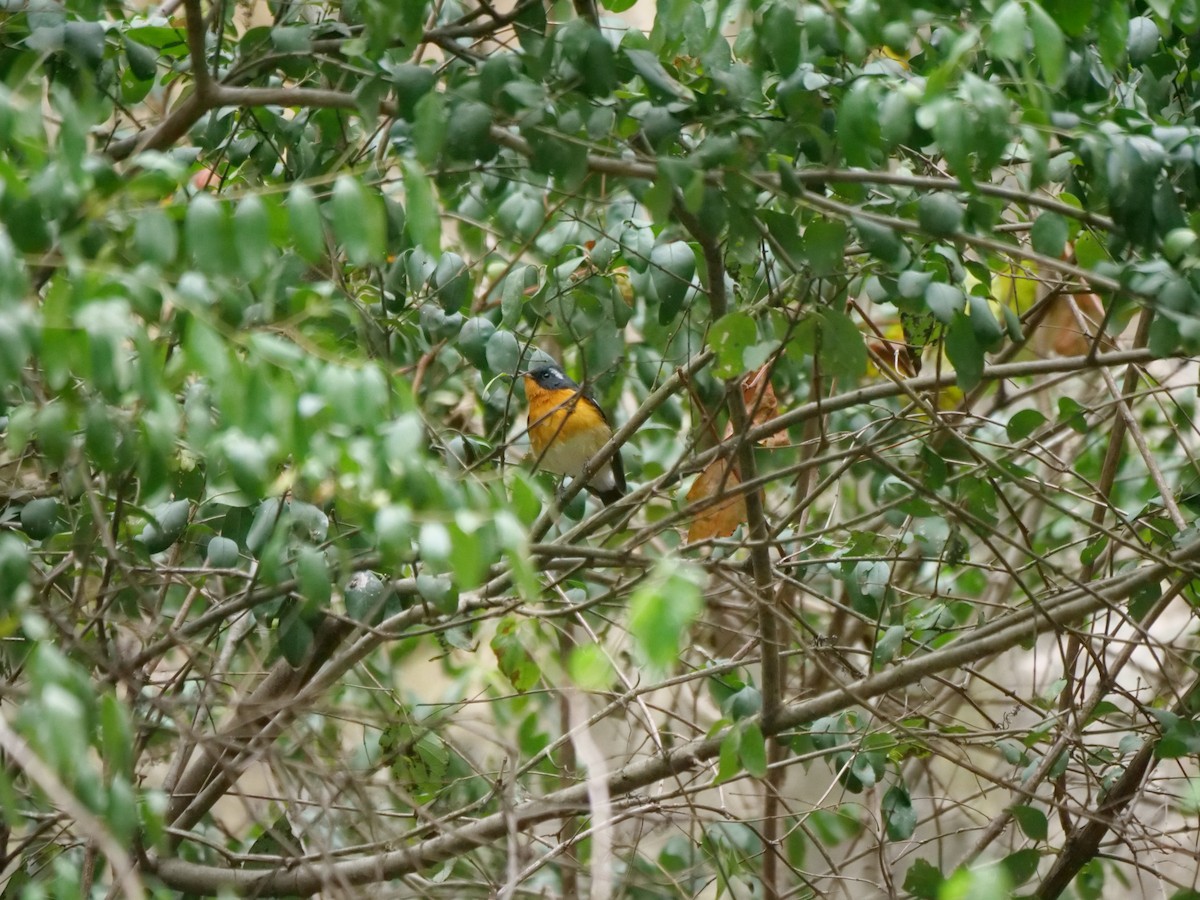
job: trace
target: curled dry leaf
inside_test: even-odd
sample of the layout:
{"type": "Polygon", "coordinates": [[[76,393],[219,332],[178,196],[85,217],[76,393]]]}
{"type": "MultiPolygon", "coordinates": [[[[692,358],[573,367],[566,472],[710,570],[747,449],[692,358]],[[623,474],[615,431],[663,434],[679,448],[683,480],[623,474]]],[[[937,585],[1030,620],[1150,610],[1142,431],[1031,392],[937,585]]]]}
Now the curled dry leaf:
{"type": "MultiPolygon", "coordinates": [[[[743,402],[751,417],[750,426],[757,426],[775,419],[778,415],[778,401],[769,379],[768,365],[765,365],[744,377],[742,382],[743,402]]],[[[760,446],[771,448],[785,446],[789,440],[785,430],[781,430],[759,441],[760,446]]],[[[732,435],[731,427],[727,427],[726,438],[732,435]]]]}
{"type": "MultiPolygon", "coordinates": [[[[727,496],[742,482],[736,465],[723,459],[717,459],[710,463],[697,479],[687,495],[687,502],[694,503],[717,497],[724,498],[698,512],[687,535],[689,542],[729,536],[748,519],[743,495],[727,496]]],[[[742,378],[742,399],[753,427],[774,420],[778,415],[778,401],[769,379],[769,366],[765,365],[742,378]]],[[[772,448],[786,445],[789,439],[784,429],[761,440],[759,445],[772,448]]],[[[727,425],[725,439],[733,436],[732,425],[727,425]]]]}
{"type": "Polygon", "coordinates": [[[743,494],[729,495],[741,482],[735,465],[724,459],[717,459],[708,465],[694,483],[686,498],[689,503],[696,503],[723,495],[723,499],[704,508],[696,515],[688,532],[688,542],[729,536],[748,518],[743,494]]]}

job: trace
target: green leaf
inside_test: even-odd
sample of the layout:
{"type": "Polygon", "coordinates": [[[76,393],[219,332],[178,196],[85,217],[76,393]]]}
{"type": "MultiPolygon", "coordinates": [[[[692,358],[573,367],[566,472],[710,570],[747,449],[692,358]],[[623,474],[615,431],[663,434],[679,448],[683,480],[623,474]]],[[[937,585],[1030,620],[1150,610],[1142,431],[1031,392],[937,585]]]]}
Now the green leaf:
{"type": "Polygon", "coordinates": [[[1038,863],[1042,862],[1042,854],[1032,847],[1026,847],[1025,849],[1010,853],[999,862],[1008,873],[1009,877],[1013,884],[1023,884],[1038,873],[1038,863]]]}
{"type": "Polygon", "coordinates": [[[1087,269],[1094,269],[1101,263],[1109,260],[1109,254],[1101,242],[1090,232],[1082,232],[1076,240],[1074,247],[1076,259],[1080,266],[1087,269]]]}
{"type": "Polygon", "coordinates": [[[704,605],[696,575],[676,560],[672,564],[663,563],[655,572],[654,576],[635,590],[630,602],[628,628],[634,641],[649,664],[657,670],[667,670],[676,662],[681,642],[691,624],[699,615],[704,605]]]}
{"type": "Polygon", "coordinates": [[[991,34],[988,41],[989,52],[999,58],[1014,62],[1024,59],[1026,52],[1025,41],[1027,29],[1027,22],[1024,8],[1018,0],[1008,0],[991,16],[991,34]]]}
{"type": "Polygon", "coordinates": [[[43,540],[57,533],[62,529],[61,512],[61,506],[56,498],[39,498],[28,501],[20,511],[20,523],[22,531],[33,540],[43,540]]]}
{"type": "Polygon", "coordinates": [[[939,892],[945,880],[940,870],[924,859],[918,859],[908,868],[902,888],[921,900],[939,900],[939,892]]]}
{"type": "Polygon", "coordinates": [[[962,204],[952,195],[942,192],[922,195],[918,202],[918,221],[921,228],[936,236],[950,236],[961,230],[965,212],[962,204]]]}
{"type": "Polygon", "coordinates": [[[416,117],[417,103],[433,89],[436,83],[436,75],[430,66],[405,63],[395,67],[392,73],[393,84],[395,91],[397,116],[402,119],[411,121],[416,117]]]}
{"type": "Polygon", "coordinates": [[[368,571],[356,572],[345,586],[344,593],[347,614],[351,619],[369,625],[378,623],[383,615],[383,606],[388,597],[388,587],[376,573],[368,571]]]}
{"type": "Polygon", "coordinates": [[[745,370],[743,354],[757,339],[757,325],[751,316],[742,312],[733,312],[725,315],[710,327],[707,343],[717,356],[717,365],[714,371],[720,378],[729,379],[738,376],[745,370]]]}
{"type": "MultiPolygon", "coordinates": [[[[1099,5],[1093,2],[1081,3],[1076,0],[1048,0],[1043,5],[1065,32],[1072,36],[1079,36],[1086,30],[1092,19],[1099,9],[1099,5]]],[[[1105,14],[1100,12],[1100,17],[1105,14]]]]}
{"type": "Polygon", "coordinates": [[[454,615],[458,610],[458,595],[450,578],[443,575],[435,575],[423,572],[417,576],[416,581],[417,590],[421,598],[435,610],[444,615],[454,615]]]}
{"type": "MultiPolygon", "coordinates": [[[[890,787],[882,799],[881,806],[888,838],[893,841],[904,841],[912,838],[917,822],[917,816],[907,789],[900,784],[890,787]]],[[[906,889],[908,889],[906,878],[906,889]]]]}
{"type": "Polygon", "coordinates": [[[521,356],[521,346],[516,336],[509,331],[497,330],[487,341],[485,352],[485,356],[488,368],[495,372],[516,373],[521,356]]]}
{"type": "Polygon", "coordinates": [[[839,380],[845,386],[861,377],[866,371],[868,356],[863,336],[850,318],[838,308],[830,307],[821,312],[818,319],[820,336],[819,353],[820,363],[826,374],[839,380]]]}
{"type": "Polygon", "coordinates": [[[1050,87],[1057,88],[1062,82],[1066,57],[1065,41],[1061,30],[1052,17],[1034,0],[1029,0],[1030,28],[1033,34],[1034,44],[1034,55],[1040,65],[1043,76],[1050,87]]]}
{"type": "Polygon", "coordinates": [[[436,298],[446,313],[457,313],[469,300],[472,286],[470,273],[463,258],[455,252],[447,251],[441,255],[434,273],[432,283],[436,298]]]}
{"type": "Polygon", "coordinates": [[[350,262],[358,266],[383,263],[386,249],[386,215],[382,200],[378,193],[365,187],[358,179],[343,173],[335,181],[330,202],[334,234],[345,249],[350,262]]]}
{"type": "Polygon", "coordinates": [[[309,51],[312,45],[311,38],[311,28],[307,25],[294,25],[271,28],[269,37],[272,44],[280,53],[295,54],[309,51]]]}
{"type": "Polygon", "coordinates": [[[236,207],[233,218],[234,233],[241,273],[247,280],[256,278],[265,270],[267,263],[267,255],[271,248],[268,214],[264,201],[258,195],[249,195],[241,200],[236,207]]]}
{"type": "Polygon", "coordinates": [[[731,718],[736,721],[758,715],[762,710],[762,696],[760,691],[752,685],[746,685],[729,696],[726,702],[722,703],[722,710],[731,718]]]}
{"type": "Polygon", "coordinates": [[[89,68],[96,68],[104,58],[105,46],[105,29],[99,21],[69,21],[64,25],[63,46],[89,68]]]}
{"type": "Polygon", "coordinates": [[[304,598],[307,611],[318,611],[328,607],[332,596],[332,581],[324,552],[312,546],[303,546],[298,549],[296,559],[296,575],[300,594],[304,598]]]}
{"type": "Polygon", "coordinates": [[[1070,428],[1080,434],[1085,434],[1089,431],[1086,415],[1088,410],[1071,397],[1064,396],[1059,398],[1057,403],[1058,413],[1058,422],[1067,424],[1070,428]]]}
{"type": "Polygon", "coordinates": [[[762,17],[761,38],[774,63],[780,77],[785,77],[794,72],[800,60],[800,53],[803,37],[797,19],[797,8],[790,2],[777,2],[770,5],[762,17]]]}
{"type": "Polygon", "coordinates": [[[881,142],[879,127],[879,99],[877,87],[873,79],[858,79],[853,81],[843,98],[837,114],[837,137],[847,163],[852,166],[871,166],[873,161],[872,151],[878,148],[881,142]]]}
{"type": "Polygon", "coordinates": [[[752,720],[742,725],[738,748],[740,760],[746,771],[755,778],[765,778],[768,770],[765,740],[757,723],[752,720]]]}
{"type": "Polygon", "coordinates": [[[1007,869],[1002,865],[990,865],[975,869],[960,868],[951,874],[939,891],[939,900],[1009,900],[1012,896],[1012,882],[1007,869]]]}
{"type": "Polygon", "coordinates": [[[132,774],[134,733],[128,714],[121,702],[112,694],[106,692],[101,697],[99,703],[99,714],[101,745],[101,756],[110,772],[127,776],[132,774]]]}
{"type": "Polygon", "coordinates": [[[771,237],[781,253],[786,255],[786,262],[797,266],[804,261],[805,257],[803,242],[800,235],[798,221],[793,214],[780,212],[773,210],[763,210],[758,213],[760,218],[767,227],[771,237]]]}
{"type": "Polygon", "coordinates": [[[912,134],[914,123],[915,104],[913,99],[901,91],[889,91],[882,99],[879,110],[880,135],[885,145],[889,149],[908,142],[912,134]]]}
{"type": "Polygon", "coordinates": [[[376,540],[385,560],[394,565],[399,565],[410,559],[412,554],[412,545],[415,532],[412,521],[412,514],[408,507],[396,504],[390,504],[382,507],[376,512],[374,521],[376,540]]]}
{"type": "Polygon", "coordinates": [[[802,237],[804,255],[815,276],[824,278],[834,275],[843,268],[847,229],[844,223],[836,220],[816,219],[805,227],[802,237]]]}
{"type": "MultiPolygon", "coordinates": [[[[448,157],[454,160],[464,161],[491,160],[496,154],[499,146],[491,139],[492,111],[488,105],[473,101],[466,101],[455,106],[448,118],[444,146],[448,157]]],[[[432,162],[425,160],[419,152],[418,157],[423,162],[432,162]]],[[[423,127],[420,118],[417,123],[417,128],[423,127]]]]}
{"type": "Polygon", "coordinates": [[[129,68],[136,80],[143,81],[152,80],[157,74],[158,53],[154,50],[132,40],[127,35],[121,39],[129,68]]]}
{"type": "Polygon", "coordinates": [[[741,774],[742,770],[739,751],[741,732],[739,728],[730,728],[722,740],[719,751],[717,772],[714,780],[714,784],[721,784],[741,774]]]}
{"type": "Polygon", "coordinates": [[[535,286],[538,280],[538,270],[534,265],[515,266],[505,278],[501,298],[502,328],[510,331],[520,320],[524,306],[526,289],[535,286]]]}
{"type": "Polygon", "coordinates": [[[215,536],[210,540],[206,550],[205,564],[210,567],[223,569],[236,567],[239,562],[239,550],[236,541],[222,536],[215,536]]]}
{"type": "Polygon", "coordinates": [[[277,632],[277,639],[280,652],[284,658],[292,667],[297,668],[303,664],[314,643],[314,634],[310,625],[301,616],[298,603],[280,622],[277,632]]]}
{"type": "Polygon", "coordinates": [[[974,149],[972,132],[967,111],[960,100],[948,97],[940,97],[932,103],[921,108],[916,115],[918,123],[930,129],[952,170],[966,184],[971,184],[970,152],[974,149]]]}
{"type": "Polygon", "coordinates": [[[486,578],[489,561],[495,554],[490,538],[491,532],[473,515],[464,511],[457,516],[455,521],[450,527],[450,538],[454,551],[450,558],[450,566],[455,585],[461,591],[470,590],[478,586],[486,578]]]}
{"type": "Polygon", "coordinates": [[[148,553],[158,553],[168,548],[182,537],[187,525],[192,505],[186,499],[163,504],[155,509],[152,520],[148,522],[142,531],[134,540],[144,545],[148,553]]]}
{"type": "Polygon", "coordinates": [[[209,274],[224,274],[228,271],[229,261],[235,257],[235,249],[226,205],[206,193],[200,193],[190,201],[185,218],[185,238],[189,254],[196,267],[209,274]]]}
{"type": "Polygon", "coordinates": [[[441,227],[440,210],[436,201],[431,180],[419,164],[405,159],[402,164],[407,214],[406,227],[413,242],[435,256],[441,252],[441,227]]]}
{"type": "Polygon", "coordinates": [[[1045,212],[1040,215],[1033,225],[1030,234],[1033,249],[1037,252],[1057,259],[1063,255],[1069,234],[1068,224],[1065,218],[1055,213],[1045,212]]]}
{"type": "Polygon", "coordinates": [[[1048,820],[1044,813],[1028,805],[1014,805],[1010,810],[1022,832],[1030,839],[1036,841],[1045,841],[1048,837],[1048,820]]]}
{"type": "Polygon", "coordinates": [[[957,384],[965,392],[971,390],[981,382],[984,368],[984,350],[977,338],[975,329],[969,317],[959,312],[952,320],[946,332],[945,343],[946,354],[955,368],[957,384]]]}
{"type": "Polygon", "coordinates": [[[9,604],[18,593],[18,589],[27,583],[31,570],[28,547],[26,542],[8,533],[0,533],[0,582],[6,586],[4,591],[0,591],[0,609],[7,609],[9,604]]]}
{"type": "Polygon", "coordinates": [[[315,262],[321,259],[326,251],[324,231],[319,205],[313,192],[307,185],[301,182],[295,182],[289,190],[286,203],[292,240],[298,252],[309,262],[315,262]]]}
{"type": "Polygon", "coordinates": [[[880,669],[894,658],[904,639],[906,632],[904,625],[897,624],[888,627],[884,633],[876,642],[873,654],[873,664],[876,670],[880,669]]]}
{"type": "Polygon", "coordinates": [[[961,315],[966,306],[967,298],[958,286],[932,280],[927,286],[924,292],[925,302],[933,316],[942,323],[948,325],[961,315]]]}
{"type": "Polygon", "coordinates": [[[650,252],[650,279],[659,302],[659,322],[663,324],[671,322],[680,311],[691,284],[696,269],[694,252],[685,241],[674,241],[656,245],[650,252]]]}
{"type": "Polygon", "coordinates": [[[145,210],[137,216],[134,226],[134,245],[139,256],[160,266],[167,266],[174,262],[178,252],[179,241],[177,228],[173,219],[160,207],[152,207],[145,210]]]}
{"type": "Polygon", "coordinates": [[[443,96],[440,92],[434,91],[422,97],[416,104],[416,113],[413,131],[417,162],[425,168],[436,166],[445,143],[449,126],[443,96]]]}
{"type": "Polygon", "coordinates": [[[643,80],[651,91],[656,93],[661,97],[684,100],[690,102],[693,98],[692,92],[670,75],[654,53],[647,50],[623,47],[622,51],[636,72],[643,80]]]}
{"type": "Polygon", "coordinates": [[[235,484],[247,497],[258,498],[263,496],[269,475],[269,454],[264,442],[237,431],[230,431],[225,433],[222,445],[223,454],[235,484]]]}
{"type": "Polygon", "coordinates": [[[1006,432],[1010,441],[1017,442],[1026,438],[1048,421],[1041,412],[1035,409],[1028,408],[1016,412],[1009,420],[1006,426],[1006,432]]]}
{"type": "Polygon", "coordinates": [[[573,648],[568,659],[568,673],[573,683],[582,690],[601,691],[608,689],[613,682],[615,674],[612,664],[605,652],[598,644],[589,643],[573,648]]]}
{"type": "Polygon", "coordinates": [[[1158,48],[1161,35],[1153,19],[1147,16],[1138,16],[1130,19],[1128,25],[1128,36],[1126,46],[1126,50],[1130,64],[1134,66],[1140,66],[1151,60],[1158,48]]]}
{"type": "Polygon", "coordinates": [[[967,298],[970,314],[968,318],[981,346],[987,349],[994,348],[1006,334],[1005,330],[997,320],[987,299],[972,293],[967,298]]]}
{"type": "Polygon", "coordinates": [[[901,270],[907,267],[911,256],[903,241],[894,229],[887,225],[868,218],[855,216],[852,220],[863,246],[871,256],[885,263],[894,270],[901,270]]]}
{"type": "Polygon", "coordinates": [[[483,369],[487,364],[486,353],[487,344],[492,335],[496,333],[496,326],[488,319],[480,316],[467,319],[458,335],[457,346],[461,354],[477,368],[483,369]]]}
{"type": "Polygon", "coordinates": [[[110,776],[104,813],[105,824],[122,845],[129,845],[137,833],[140,821],[137,796],[130,782],[130,774],[123,772],[110,776]]]}

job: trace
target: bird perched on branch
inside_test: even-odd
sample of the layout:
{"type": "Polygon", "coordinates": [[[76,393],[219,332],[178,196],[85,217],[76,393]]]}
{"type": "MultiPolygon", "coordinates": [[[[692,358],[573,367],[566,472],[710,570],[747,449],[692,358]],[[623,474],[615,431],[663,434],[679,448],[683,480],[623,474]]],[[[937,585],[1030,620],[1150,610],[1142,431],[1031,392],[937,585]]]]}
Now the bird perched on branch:
{"type": "MultiPolygon", "coordinates": [[[[613,431],[605,415],[590,393],[568,377],[557,366],[545,365],[523,373],[528,403],[527,426],[536,467],[558,474],[579,478],[588,462],[612,437],[613,431]]],[[[588,482],[585,487],[605,504],[612,504],[627,491],[621,456],[619,449],[588,482]]]]}

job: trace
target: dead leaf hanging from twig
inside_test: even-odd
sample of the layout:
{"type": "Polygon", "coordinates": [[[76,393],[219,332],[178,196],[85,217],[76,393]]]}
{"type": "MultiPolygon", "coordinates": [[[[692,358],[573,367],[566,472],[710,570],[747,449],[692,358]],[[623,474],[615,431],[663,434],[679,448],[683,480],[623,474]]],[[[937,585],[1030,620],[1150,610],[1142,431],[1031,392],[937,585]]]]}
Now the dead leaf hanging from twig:
{"type": "Polygon", "coordinates": [[[742,483],[736,468],[731,461],[718,458],[708,465],[691,487],[686,498],[689,504],[701,502],[725,494],[724,499],[706,507],[697,513],[688,532],[688,542],[729,536],[748,518],[743,494],[728,495],[742,483]]]}

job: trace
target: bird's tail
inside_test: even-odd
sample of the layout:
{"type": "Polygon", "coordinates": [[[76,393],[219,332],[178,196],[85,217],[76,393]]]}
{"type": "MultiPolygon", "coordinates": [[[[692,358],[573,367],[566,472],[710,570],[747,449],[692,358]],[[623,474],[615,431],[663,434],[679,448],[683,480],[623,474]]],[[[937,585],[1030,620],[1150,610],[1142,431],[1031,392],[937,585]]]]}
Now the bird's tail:
{"type": "Polygon", "coordinates": [[[606,506],[614,504],[624,496],[625,491],[616,486],[606,489],[602,489],[588,484],[588,490],[606,506]]]}

